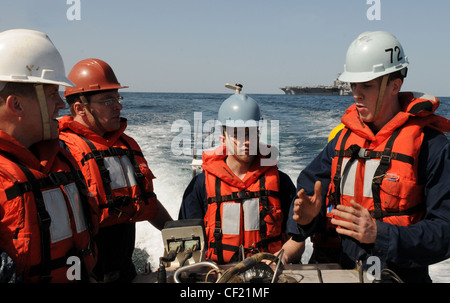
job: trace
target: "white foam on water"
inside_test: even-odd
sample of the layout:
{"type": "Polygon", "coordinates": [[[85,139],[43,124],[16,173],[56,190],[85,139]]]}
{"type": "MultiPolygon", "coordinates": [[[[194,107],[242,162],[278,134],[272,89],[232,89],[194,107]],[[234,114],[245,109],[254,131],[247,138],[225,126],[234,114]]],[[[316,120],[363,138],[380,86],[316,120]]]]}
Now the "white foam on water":
{"type": "MultiPolygon", "coordinates": [[[[163,151],[170,147],[171,138],[170,127],[159,125],[132,125],[127,128],[126,133],[134,138],[140,146],[145,156],[149,166],[156,178],[153,181],[154,191],[157,196],[159,201],[163,204],[173,219],[177,219],[183,193],[190,180],[190,168],[187,162],[184,168],[180,163],[182,160],[172,161],[173,154],[163,151]]],[[[146,263],[150,263],[153,270],[157,268],[159,264],[159,258],[163,256],[163,243],[160,231],[154,227],[148,222],[137,222],[136,243],[135,247],[138,248],[137,267],[141,267],[146,263]]],[[[140,271],[144,268],[136,268],[140,271]]]]}

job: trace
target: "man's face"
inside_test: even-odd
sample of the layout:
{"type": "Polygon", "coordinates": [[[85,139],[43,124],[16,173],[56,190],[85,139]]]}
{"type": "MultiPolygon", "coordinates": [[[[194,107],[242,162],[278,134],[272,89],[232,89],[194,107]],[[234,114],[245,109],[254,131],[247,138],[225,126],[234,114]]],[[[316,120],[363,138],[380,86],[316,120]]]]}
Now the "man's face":
{"type": "Polygon", "coordinates": [[[351,83],[351,87],[355,101],[355,103],[361,118],[364,122],[369,123],[374,122],[374,118],[378,97],[379,90],[380,86],[380,81],[377,79],[375,79],[370,81],[361,83],[351,83]]]}
{"type": "Polygon", "coordinates": [[[258,129],[255,127],[238,127],[234,128],[228,127],[225,133],[224,144],[226,144],[227,154],[232,155],[241,161],[247,162],[252,160],[257,155],[259,142],[258,129]]]}
{"type": "MultiPolygon", "coordinates": [[[[119,98],[120,96],[117,90],[100,93],[93,95],[89,98],[89,104],[92,115],[96,116],[97,122],[102,126],[103,130],[107,132],[115,131],[120,128],[120,113],[123,106],[119,102],[119,98]]],[[[90,116],[91,121],[90,125],[95,128],[99,128],[98,127],[94,120],[94,117],[90,116]]],[[[104,131],[94,129],[97,133],[101,133],[104,131]]]]}
{"type": "Polygon", "coordinates": [[[389,99],[398,88],[396,84],[396,80],[388,82],[383,97],[381,107],[378,114],[376,114],[377,103],[381,85],[382,77],[380,77],[370,81],[361,83],[351,83],[351,88],[354,96],[356,107],[362,120],[366,123],[372,123],[376,126],[381,121],[385,122],[386,118],[390,113],[389,109],[392,105],[389,99]]]}
{"type": "MultiPolygon", "coordinates": [[[[45,102],[46,102],[49,120],[43,123],[49,123],[50,127],[50,138],[45,139],[54,139],[58,138],[58,120],[56,119],[59,115],[59,110],[65,108],[65,104],[61,98],[59,94],[59,85],[44,85],[45,102]]],[[[34,94],[30,94],[29,100],[27,108],[27,122],[28,128],[33,135],[31,136],[35,139],[33,143],[43,140],[43,125],[41,109],[35,92],[34,94]]]]}

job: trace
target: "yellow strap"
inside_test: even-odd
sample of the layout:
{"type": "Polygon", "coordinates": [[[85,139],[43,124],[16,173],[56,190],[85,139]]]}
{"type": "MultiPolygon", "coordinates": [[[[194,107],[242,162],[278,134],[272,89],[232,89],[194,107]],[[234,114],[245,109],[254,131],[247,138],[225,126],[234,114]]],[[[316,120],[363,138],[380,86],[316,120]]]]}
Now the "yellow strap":
{"type": "Polygon", "coordinates": [[[379,92],[376,106],[376,110],[374,116],[374,120],[376,119],[381,109],[385,92],[386,89],[389,76],[389,74],[383,76],[379,92]]]}
{"type": "Polygon", "coordinates": [[[37,84],[39,85],[35,85],[35,89],[40,107],[42,123],[43,139],[41,140],[47,140],[51,139],[51,121],[49,116],[47,104],[43,84],[37,84]]]}

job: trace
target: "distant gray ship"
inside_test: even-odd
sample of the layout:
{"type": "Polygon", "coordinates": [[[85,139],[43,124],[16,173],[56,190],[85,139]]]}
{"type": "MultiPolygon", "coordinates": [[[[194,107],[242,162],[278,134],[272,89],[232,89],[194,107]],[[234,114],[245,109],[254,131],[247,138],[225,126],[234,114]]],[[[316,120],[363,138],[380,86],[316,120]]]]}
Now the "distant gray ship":
{"type": "Polygon", "coordinates": [[[288,95],[341,95],[346,96],[352,94],[350,86],[346,83],[338,80],[339,75],[334,81],[332,86],[314,86],[310,87],[306,86],[291,86],[281,87],[280,89],[284,91],[288,95]]]}

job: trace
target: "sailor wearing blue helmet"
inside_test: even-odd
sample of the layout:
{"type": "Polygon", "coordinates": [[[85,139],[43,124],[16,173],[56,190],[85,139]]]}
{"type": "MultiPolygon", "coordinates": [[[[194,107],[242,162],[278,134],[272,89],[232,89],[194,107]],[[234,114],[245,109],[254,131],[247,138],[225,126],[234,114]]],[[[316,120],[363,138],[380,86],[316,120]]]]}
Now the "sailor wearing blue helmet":
{"type": "Polygon", "coordinates": [[[282,259],[283,263],[299,262],[304,249],[304,242],[296,241],[298,230],[286,227],[290,203],[295,195],[295,187],[289,177],[278,169],[275,161],[265,166],[263,160],[268,158],[260,154],[258,127],[262,118],[258,103],[252,98],[240,93],[242,85],[227,86],[236,89],[236,93],[225,100],[219,108],[218,119],[223,129],[220,139],[222,145],[210,152],[206,151],[203,155],[203,172],[195,177],[186,188],[178,219],[204,219],[208,246],[206,257],[221,264],[238,261],[240,257],[248,257],[259,252],[269,252],[277,255],[283,247],[282,259]],[[239,246],[243,246],[245,256],[240,256],[239,246]]]}

